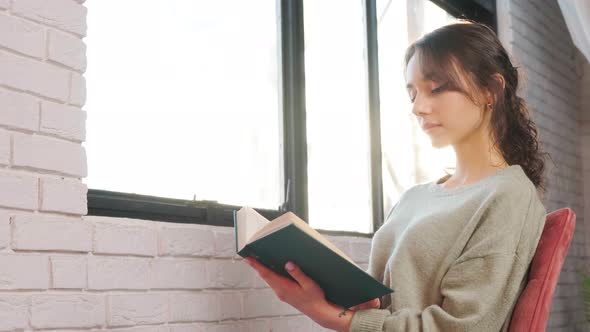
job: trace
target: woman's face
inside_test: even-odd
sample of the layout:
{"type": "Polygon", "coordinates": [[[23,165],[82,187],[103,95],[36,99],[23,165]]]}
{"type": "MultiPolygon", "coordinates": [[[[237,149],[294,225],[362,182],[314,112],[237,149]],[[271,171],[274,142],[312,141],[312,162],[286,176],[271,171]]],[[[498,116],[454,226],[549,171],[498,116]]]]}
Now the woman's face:
{"type": "Polygon", "coordinates": [[[466,142],[476,134],[480,134],[485,128],[484,110],[482,106],[476,105],[463,93],[446,89],[446,82],[440,80],[427,73],[422,73],[418,57],[414,55],[408,63],[406,70],[407,91],[412,101],[412,111],[416,116],[419,125],[431,139],[433,147],[440,148],[450,145],[456,145],[466,142]],[[428,128],[429,125],[435,125],[434,127],[428,128]]]}

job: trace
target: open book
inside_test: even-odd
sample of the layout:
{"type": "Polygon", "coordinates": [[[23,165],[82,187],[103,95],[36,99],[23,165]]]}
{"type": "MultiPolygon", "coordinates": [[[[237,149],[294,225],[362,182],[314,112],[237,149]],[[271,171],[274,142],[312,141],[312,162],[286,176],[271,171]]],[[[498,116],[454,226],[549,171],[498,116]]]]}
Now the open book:
{"type": "Polygon", "coordinates": [[[264,265],[277,273],[294,280],[284,268],[286,262],[292,261],[301,268],[303,272],[317,283],[324,291],[326,299],[331,302],[347,308],[357,305],[393,292],[393,290],[387,287],[375,279],[361,268],[351,259],[333,244],[293,213],[287,212],[270,221],[250,207],[243,207],[238,211],[234,211],[234,224],[236,253],[242,257],[252,256],[264,265]]]}

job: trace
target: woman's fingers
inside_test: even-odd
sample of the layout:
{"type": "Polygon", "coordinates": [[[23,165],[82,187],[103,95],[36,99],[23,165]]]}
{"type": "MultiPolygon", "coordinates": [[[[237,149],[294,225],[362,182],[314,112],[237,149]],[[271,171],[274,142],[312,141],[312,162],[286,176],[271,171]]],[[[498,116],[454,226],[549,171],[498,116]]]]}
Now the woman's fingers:
{"type": "Polygon", "coordinates": [[[371,308],[372,307],[374,307],[379,308],[380,306],[380,299],[378,298],[376,298],[370,301],[371,308]]]}
{"type": "Polygon", "coordinates": [[[292,262],[288,262],[285,266],[285,268],[290,275],[296,280],[301,287],[306,288],[317,287],[317,283],[312,279],[307,276],[297,265],[292,262]]]}
{"type": "Polygon", "coordinates": [[[272,270],[268,268],[261,263],[255,259],[250,257],[248,257],[243,260],[246,262],[257,271],[259,275],[271,288],[275,289],[280,289],[281,285],[283,285],[288,279],[278,274],[272,270]]]}
{"type": "Polygon", "coordinates": [[[376,298],[371,300],[352,307],[350,309],[351,311],[355,311],[360,310],[374,308],[379,308],[380,306],[380,299],[378,298],[376,298]]]}

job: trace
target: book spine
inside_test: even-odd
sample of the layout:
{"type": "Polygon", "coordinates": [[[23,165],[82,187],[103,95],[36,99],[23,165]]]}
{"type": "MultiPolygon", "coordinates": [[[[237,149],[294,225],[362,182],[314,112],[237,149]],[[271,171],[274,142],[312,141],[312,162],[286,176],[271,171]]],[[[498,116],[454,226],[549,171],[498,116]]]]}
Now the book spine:
{"type": "Polygon", "coordinates": [[[255,254],[252,249],[250,245],[251,244],[248,244],[242,248],[238,253],[241,257],[245,258],[250,256],[255,258],[258,259],[258,255],[255,254]]]}
{"type": "Polygon", "coordinates": [[[233,214],[234,232],[235,250],[236,253],[238,253],[238,237],[237,218],[237,211],[235,210],[233,210],[233,214]]]}

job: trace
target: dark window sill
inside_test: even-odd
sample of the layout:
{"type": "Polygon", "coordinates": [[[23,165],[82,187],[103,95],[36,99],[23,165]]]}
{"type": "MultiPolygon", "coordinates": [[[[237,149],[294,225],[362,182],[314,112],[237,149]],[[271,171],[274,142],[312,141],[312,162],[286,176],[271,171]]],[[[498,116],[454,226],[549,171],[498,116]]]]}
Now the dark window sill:
{"type": "MultiPolygon", "coordinates": [[[[88,189],[88,215],[149,220],[153,221],[192,224],[199,224],[212,226],[233,227],[233,211],[241,208],[241,206],[222,204],[215,201],[194,201],[136,194],[93,189],[88,189]]],[[[321,234],[339,236],[350,236],[371,238],[373,234],[345,231],[324,230],[318,229],[321,234]]],[[[255,209],[266,218],[271,220],[283,214],[277,210],[255,209]]]]}

